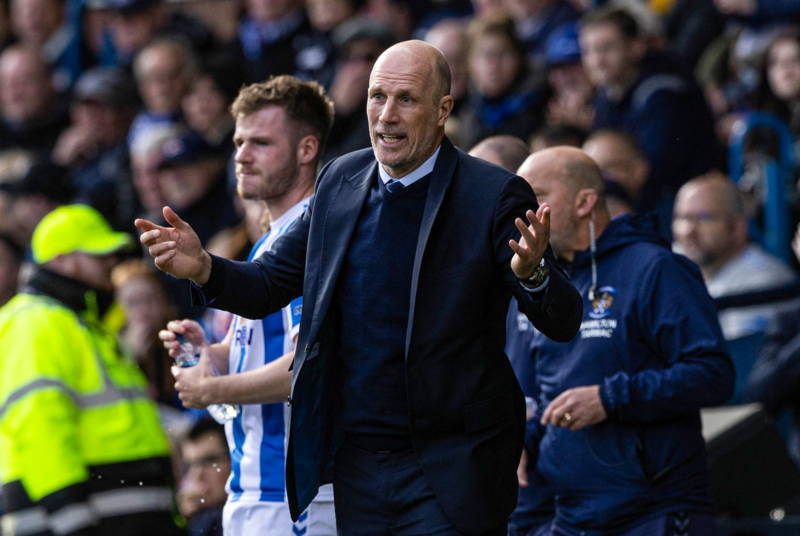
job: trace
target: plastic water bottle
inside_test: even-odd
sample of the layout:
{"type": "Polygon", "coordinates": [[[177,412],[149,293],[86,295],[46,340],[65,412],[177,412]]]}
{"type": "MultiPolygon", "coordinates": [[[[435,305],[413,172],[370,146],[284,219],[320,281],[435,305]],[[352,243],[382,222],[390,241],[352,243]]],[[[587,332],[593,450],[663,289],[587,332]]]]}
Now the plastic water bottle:
{"type": "MultiPolygon", "coordinates": [[[[174,357],[175,362],[179,367],[184,368],[191,367],[197,365],[200,359],[200,355],[199,348],[187,341],[182,335],[178,334],[179,348],[179,353],[174,357]]],[[[216,422],[223,424],[234,419],[239,415],[241,408],[239,405],[225,404],[214,404],[207,407],[208,412],[216,422]]],[[[212,365],[212,370],[215,375],[219,375],[218,369],[212,365]]]]}

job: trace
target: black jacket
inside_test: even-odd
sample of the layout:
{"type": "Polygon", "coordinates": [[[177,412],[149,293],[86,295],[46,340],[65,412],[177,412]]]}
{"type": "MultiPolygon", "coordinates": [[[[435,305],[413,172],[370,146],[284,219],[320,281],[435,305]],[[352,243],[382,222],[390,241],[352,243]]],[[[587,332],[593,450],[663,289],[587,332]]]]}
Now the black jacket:
{"type": "MultiPolygon", "coordinates": [[[[523,179],[459,151],[445,139],[431,178],[413,265],[409,313],[405,345],[409,416],[412,443],[439,503],[455,526],[465,534],[478,534],[497,527],[507,519],[517,499],[516,469],[523,443],[525,409],[522,393],[504,351],[505,315],[512,293],[537,328],[557,340],[568,341],[577,332],[582,310],[580,297],[557,267],[551,253],[546,254],[551,266],[549,287],[538,294],[526,292],[510,269],[511,252],[507,240],[518,235],[512,221],[538,205],[530,187],[523,179]]],[[[274,250],[247,264],[214,258],[210,280],[200,291],[211,305],[257,319],[277,310],[303,292],[304,307],[295,362],[292,395],[292,417],[287,457],[287,493],[293,517],[304,510],[330,472],[333,456],[341,440],[339,431],[329,427],[337,359],[337,336],[331,305],[341,265],[372,180],[377,180],[377,164],[371,148],[337,158],[322,170],[313,202],[294,228],[276,242],[274,250]]]]}

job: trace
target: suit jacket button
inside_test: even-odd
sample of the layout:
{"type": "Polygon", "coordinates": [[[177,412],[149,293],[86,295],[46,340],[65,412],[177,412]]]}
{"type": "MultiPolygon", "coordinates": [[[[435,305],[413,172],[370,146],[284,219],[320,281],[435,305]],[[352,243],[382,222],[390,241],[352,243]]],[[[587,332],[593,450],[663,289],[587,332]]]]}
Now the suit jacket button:
{"type": "Polygon", "coordinates": [[[310,353],[311,349],[311,344],[306,344],[305,347],[305,354],[306,354],[310,353]]]}

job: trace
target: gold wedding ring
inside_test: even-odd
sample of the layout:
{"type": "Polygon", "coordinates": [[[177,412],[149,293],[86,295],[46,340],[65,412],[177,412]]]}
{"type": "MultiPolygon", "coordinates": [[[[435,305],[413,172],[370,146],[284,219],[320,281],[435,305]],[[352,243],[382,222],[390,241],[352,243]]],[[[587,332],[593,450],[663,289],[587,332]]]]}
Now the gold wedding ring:
{"type": "Polygon", "coordinates": [[[573,419],[572,415],[568,412],[565,412],[562,417],[563,420],[566,421],[567,424],[571,423],[573,419]]]}

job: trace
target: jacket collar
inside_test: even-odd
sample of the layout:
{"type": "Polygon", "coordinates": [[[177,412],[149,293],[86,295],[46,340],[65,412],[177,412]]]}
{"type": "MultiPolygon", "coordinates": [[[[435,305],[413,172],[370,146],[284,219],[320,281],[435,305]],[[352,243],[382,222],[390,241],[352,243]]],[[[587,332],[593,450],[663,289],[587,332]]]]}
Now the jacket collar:
{"type": "Polygon", "coordinates": [[[452,181],[456,171],[459,153],[446,136],[441,142],[441,150],[436,162],[431,178],[419,231],[412,272],[411,291],[405,343],[405,356],[407,359],[411,341],[413,322],[415,312],[416,296],[419,280],[422,261],[432,227],[449,186],[452,181]]]}
{"type": "Polygon", "coordinates": [[[113,302],[113,293],[93,288],[77,280],[62,275],[42,267],[38,267],[25,287],[24,292],[30,294],[44,295],[56,300],[80,315],[88,313],[97,318],[102,318],[113,302]]]}

